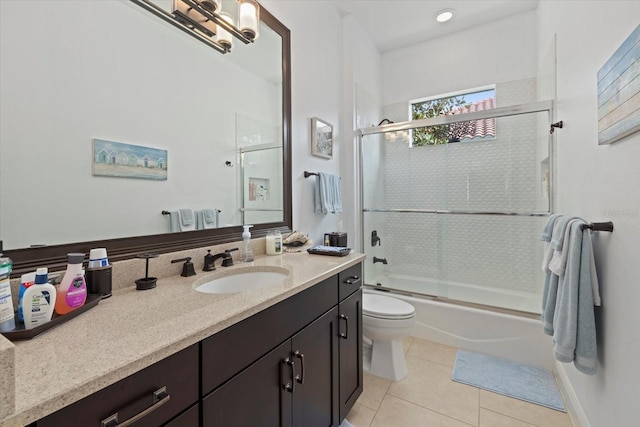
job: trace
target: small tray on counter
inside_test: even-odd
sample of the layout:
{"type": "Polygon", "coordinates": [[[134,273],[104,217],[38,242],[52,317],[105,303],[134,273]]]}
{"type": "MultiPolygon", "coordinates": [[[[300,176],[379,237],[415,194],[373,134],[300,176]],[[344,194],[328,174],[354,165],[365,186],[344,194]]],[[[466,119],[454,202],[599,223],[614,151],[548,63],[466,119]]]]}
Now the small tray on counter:
{"type": "Polygon", "coordinates": [[[24,323],[18,320],[16,314],[16,328],[12,331],[0,333],[8,339],[12,341],[29,340],[76,317],[81,314],[94,307],[99,303],[102,298],[102,296],[98,294],[88,294],[84,305],[64,315],[58,315],[54,313],[51,321],[31,329],[25,329],[24,323]]]}
{"type": "Polygon", "coordinates": [[[318,245],[308,249],[307,248],[307,252],[311,254],[323,255],[334,256],[339,256],[339,257],[348,255],[352,249],[345,247],[328,246],[322,245],[318,245]]]}

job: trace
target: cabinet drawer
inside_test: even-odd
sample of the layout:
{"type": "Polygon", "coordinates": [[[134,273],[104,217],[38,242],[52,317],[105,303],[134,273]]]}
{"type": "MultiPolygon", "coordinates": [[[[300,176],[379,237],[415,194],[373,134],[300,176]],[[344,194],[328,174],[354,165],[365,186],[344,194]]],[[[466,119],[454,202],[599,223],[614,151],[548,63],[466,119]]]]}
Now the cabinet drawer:
{"type": "Polygon", "coordinates": [[[197,343],[116,383],[46,417],[37,422],[37,427],[66,426],[72,425],[91,427],[100,427],[102,421],[117,413],[119,424],[146,410],[148,414],[132,425],[137,427],[150,426],[158,427],[199,400],[198,380],[199,355],[197,343]],[[162,393],[154,398],[154,392],[166,386],[166,396],[162,393]]]}
{"type": "Polygon", "coordinates": [[[202,370],[203,394],[208,393],[287,339],[337,304],[338,293],[337,284],[337,277],[333,276],[303,291],[236,324],[229,327],[202,341],[202,370]]]}
{"type": "Polygon", "coordinates": [[[354,292],[361,288],[363,282],[362,277],[362,264],[360,263],[343,271],[338,274],[339,280],[339,300],[341,301],[350,295],[354,292]]]}

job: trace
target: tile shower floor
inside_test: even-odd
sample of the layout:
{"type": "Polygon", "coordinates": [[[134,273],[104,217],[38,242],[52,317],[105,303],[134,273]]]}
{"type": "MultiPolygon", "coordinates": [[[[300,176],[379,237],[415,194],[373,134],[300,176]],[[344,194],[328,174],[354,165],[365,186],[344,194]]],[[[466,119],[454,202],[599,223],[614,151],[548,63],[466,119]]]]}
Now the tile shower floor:
{"type": "Polygon", "coordinates": [[[395,383],[365,372],[363,393],[347,416],[348,421],[356,427],[466,427],[470,426],[483,427],[529,427],[533,426],[548,427],[572,427],[572,422],[567,414],[544,407],[483,390],[475,387],[454,382],[451,377],[457,349],[453,347],[411,337],[405,340],[404,345],[409,372],[406,378],[395,383]]]}

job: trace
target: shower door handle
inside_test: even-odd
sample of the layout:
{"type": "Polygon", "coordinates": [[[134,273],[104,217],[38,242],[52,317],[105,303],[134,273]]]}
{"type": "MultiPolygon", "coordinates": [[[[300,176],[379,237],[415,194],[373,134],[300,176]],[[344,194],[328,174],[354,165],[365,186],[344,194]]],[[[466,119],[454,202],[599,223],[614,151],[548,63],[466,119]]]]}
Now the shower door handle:
{"type": "Polygon", "coordinates": [[[349,319],[347,315],[341,314],[339,317],[340,320],[345,320],[346,326],[346,330],[344,334],[342,333],[339,334],[340,338],[347,340],[348,339],[349,331],[349,319]]]}

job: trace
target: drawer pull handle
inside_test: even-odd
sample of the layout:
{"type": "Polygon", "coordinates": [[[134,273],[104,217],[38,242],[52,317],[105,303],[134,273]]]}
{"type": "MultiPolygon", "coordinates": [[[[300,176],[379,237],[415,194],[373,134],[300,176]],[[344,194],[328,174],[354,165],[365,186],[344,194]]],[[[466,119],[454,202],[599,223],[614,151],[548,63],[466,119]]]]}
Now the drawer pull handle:
{"type": "MultiPolygon", "coordinates": [[[[282,361],[282,366],[288,365],[290,367],[291,373],[291,382],[286,382],[283,386],[284,390],[289,391],[287,392],[294,393],[295,391],[295,362],[289,357],[288,357],[282,361]]],[[[284,372],[284,367],[283,370],[284,372]]]]}
{"type": "Polygon", "coordinates": [[[352,276],[348,278],[343,282],[346,283],[348,285],[352,285],[360,282],[360,280],[361,280],[359,276],[352,276]]]}
{"type": "Polygon", "coordinates": [[[349,329],[349,319],[347,315],[342,314],[338,317],[341,319],[345,320],[346,326],[346,330],[344,334],[342,333],[340,333],[340,338],[342,338],[346,340],[348,339],[349,329]]]}
{"type": "Polygon", "coordinates": [[[304,384],[304,377],[305,369],[304,358],[304,354],[302,353],[298,350],[294,353],[294,356],[300,359],[301,365],[301,370],[300,375],[296,375],[295,378],[300,384],[304,384]]]}
{"type": "Polygon", "coordinates": [[[166,390],[166,385],[153,393],[153,404],[144,410],[130,418],[120,423],[118,420],[118,412],[106,418],[101,421],[101,427],[127,427],[145,417],[159,408],[170,400],[170,396],[166,390]]]}

